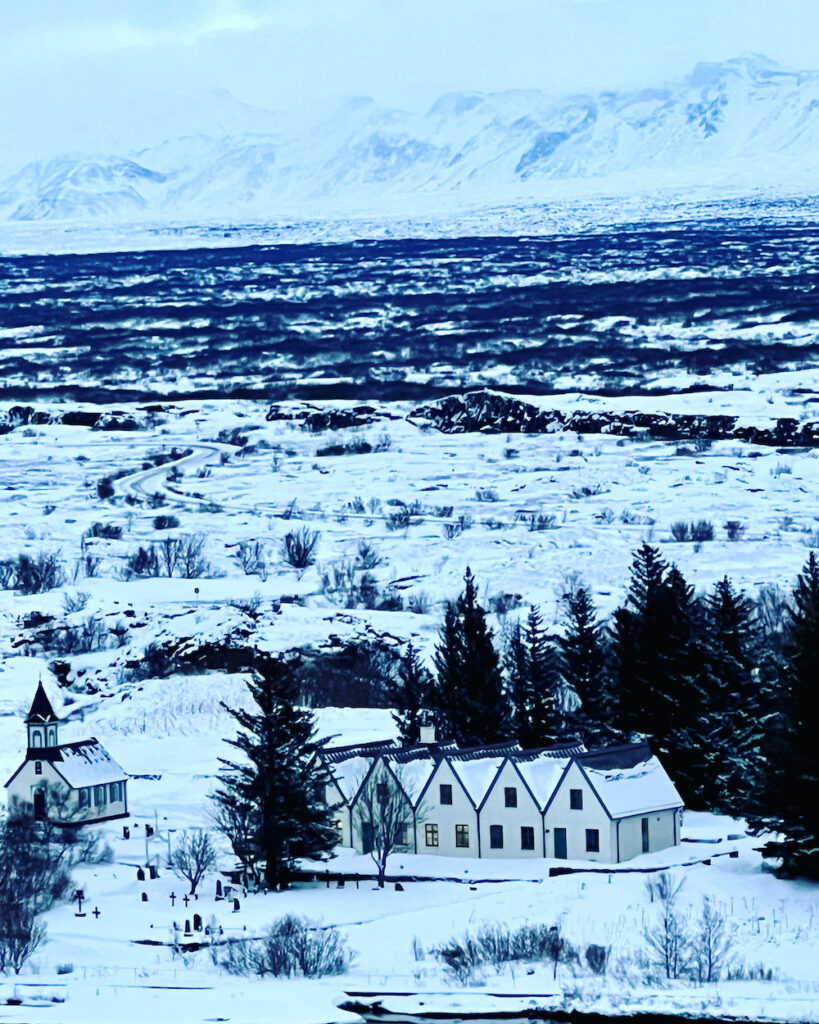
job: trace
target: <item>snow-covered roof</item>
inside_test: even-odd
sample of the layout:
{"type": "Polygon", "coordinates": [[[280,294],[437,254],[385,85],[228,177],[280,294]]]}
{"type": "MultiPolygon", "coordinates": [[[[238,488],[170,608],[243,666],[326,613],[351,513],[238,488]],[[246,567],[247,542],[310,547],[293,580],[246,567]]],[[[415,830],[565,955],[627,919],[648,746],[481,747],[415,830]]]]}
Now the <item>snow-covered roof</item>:
{"type": "Polygon", "coordinates": [[[541,756],[533,760],[517,762],[517,767],[533,795],[542,812],[553,793],[570,761],[569,757],[559,758],[547,756],[541,756]]]}
{"type": "Polygon", "coordinates": [[[80,788],[127,780],[128,776],[95,737],[87,740],[60,745],[59,749],[60,757],[53,761],[54,767],[71,787],[80,788]]]}
{"type": "Polygon", "coordinates": [[[489,789],[499,769],[505,760],[505,757],[498,756],[469,760],[452,760],[453,768],[476,807],[481,803],[489,789]]]}
{"type": "Polygon", "coordinates": [[[608,769],[585,766],[586,776],[613,819],[683,806],[683,801],[665,770],[657,758],[652,755],[645,760],[631,767],[624,768],[616,767],[608,769]]]}
{"type": "Polygon", "coordinates": [[[400,781],[405,792],[415,806],[427,782],[437,766],[437,762],[431,758],[420,758],[404,763],[392,763],[391,767],[400,781]]]}

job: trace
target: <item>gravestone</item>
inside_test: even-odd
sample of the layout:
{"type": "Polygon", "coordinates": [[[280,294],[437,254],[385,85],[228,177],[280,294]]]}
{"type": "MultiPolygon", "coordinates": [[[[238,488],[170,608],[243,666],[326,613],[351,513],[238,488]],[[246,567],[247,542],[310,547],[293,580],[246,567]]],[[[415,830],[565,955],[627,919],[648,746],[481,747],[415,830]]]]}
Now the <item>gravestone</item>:
{"type": "Polygon", "coordinates": [[[158,879],[158,873],[156,865],[152,864],[149,867],[150,879],[158,879]]]}
{"type": "Polygon", "coordinates": [[[216,900],[222,900],[223,896],[222,884],[221,879],[217,879],[216,882],[216,897],[215,895],[216,900]]]}
{"type": "Polygon", "coordinates": [[[233,912],[238,912],[240,909],[240,903],[238,898],[234,898],[233,903],[233,912]]]}
{"type": "Polygon", "coordinates": [[[185,924],[185,931],[184,933],[185,937],[189,937],[192,935],[190,919],[186,919],[185,924]]]}
{"type": "Polygon", "coordinates": [[[193,921],[193,925],[194,931],[202,931],[203,926],[201,914],[194,914],[193,921]]]}
{"type": "Polygon", "coordinates": [[[127,826],[123,826],[123,838],[127,840],[130,839],[130,828],[127,826]]]}
{"type": "Polygon", "coordinates": [[[398,892],[403,892],[404,888],[400,882],[396,882],[395,885],[395,891],[398,892]]]}
{"type": "Polygon", "coordinates": [[[148,900],[148,893],[143,891],[141,895],[141,901],[143,902],[147,902],[148,900]]]}
{"type": "Polygon", "coordinates": [[[146,824],[145,828],[146,832],[146,836],[149,837],[153,836],[154,832],[154,830],[152,826],[148,824],[146,824]]]}
{"type": "Polygon", "coordinates": [[[145,873],[143,868],[139,867],[137,870],[137,881],[145,881],[145,873]]]}

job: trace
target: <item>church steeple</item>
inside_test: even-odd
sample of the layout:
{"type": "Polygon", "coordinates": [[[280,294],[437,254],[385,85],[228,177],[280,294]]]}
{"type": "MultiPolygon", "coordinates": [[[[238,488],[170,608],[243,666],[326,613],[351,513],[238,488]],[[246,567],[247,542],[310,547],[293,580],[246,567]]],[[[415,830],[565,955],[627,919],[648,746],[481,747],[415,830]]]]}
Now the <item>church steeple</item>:
{"type": "Polygon", "coordinates": [[[26,719],[28,738],[29,755],[47,759],[55,753],[58,747],[58,730],[59,722],[43,686],[40,680],[30,710],[26,719]]]}

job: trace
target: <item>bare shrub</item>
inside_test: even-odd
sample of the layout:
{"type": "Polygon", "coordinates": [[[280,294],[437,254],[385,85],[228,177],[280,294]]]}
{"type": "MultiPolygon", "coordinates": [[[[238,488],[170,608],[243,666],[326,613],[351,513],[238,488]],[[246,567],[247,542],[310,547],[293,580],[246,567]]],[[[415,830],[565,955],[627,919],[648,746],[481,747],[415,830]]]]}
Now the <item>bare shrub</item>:
{"type": "Polygon", "coordinates": [[[83,611],[85,609],[90,598],[90,593],[80,591],[73,595],[66,593],[63,596],[63,604],[66,615],[68,615],[83,611]]]}
{"type": "Polygon", "coordinates": [[[316,551],[320,535],[318,531],[311,531],[306,526],[297,531],[292,531],[287,533],[282,543],[282,559],[291,566],[298,569],[305,569],[315,563],[316,557],[316,551]]]}
{"type": "Polygon", "coordinates": [[[715,533],[713,524],[707,520],[699,520],[690,524],[691,540],[697,543],[700,543],[713,540],[715,533]]]}
{"type": "Polygon", "coordinates": [[[408,599],[407,604],[407,610],[415,614],[428,614],[430,610],[430,598],[425,592],[419,591],[411,594],[408,599]]]}
{"type": "Polygon", "coordinates": [[[210,575],[212,568],[203,553],[205,541],[204,535],[200,534],[182,536],[179,541],[178,574],[182,579],[195,579],[210,575]]]}
{"type": "Polygon", "coordinates": [[[25,595],[31,595],[43,593],[61,586],[65,583],[65,574],[58,553],[41,552],[34,556],[21,553],[13,564],[13,579],[12,584],[14,589],[25,595]]]}
{"type": "Polygon", "coordinates": [[[676,882],[668,872],[663,872],[645,884],[653,903],[657,905],[655,920],[647,924],[643,936],[654,957],[655,962],[664,972],[667,979],[677,979],[686,974],[691,966],[693,957],[688,918],[680,909],[678,902],[684,880],[676,882]]]}
{"type": "Polygon", "coordinates": [[[83,534],[84,538],[98,538],[116,540],[120,539],[122,535],[122,526],[112,523],[94,522],[83,534]]]}
{"type": "Polygon", "coordinates": [[[702,910],[696,926],[695,945],[695,966],[699,983],[709,983],[718,981],[729,960],[734,945],[732,937],[727,933],[725,914],[706,896],[703,901],[702,910]]]}
{"type": "Polygon", "coordinates": [[[125,579],[140,578],[152,578],[160,576],[160,563],[158,553],[154,545],[146,547],[140,546],[137,551],[128,556],[122,572],[125,579]]]}
{"type": "Polygon", "coordinates": [[[528,520],[528,528],[530,532],[541,532],[557,528],[556,516],[550,513],[548,514],[532,514],[528,520]]]}
{"type": "Polygon", "coordinates": [[[358,553],[356,559],[358,566],[363,569],[367,570],[375,568],[382,563],[383,560],[374,544],[363,537],[358,544],[358,553]]]}
{"type": "Polygon", "coordinates": [[[240,541],[234,554],[235,558],[245,575],[256,575],[264,582],[267,578],[267,565],[265,547],[259,540],[249,541],[240,541]]]}
{"type": "Polygon", "coordinates": [[[386,521],[386,525],[389,530],[394,531],[404,530],[408,529],[411,524],[411,515],[408,507],[404,507],[395,511],[389,513],[386,521]]]}
{"type": "Polygon", "coordinates": [[[496,502],[500,500],[497,491],[492,488],[478,488],[475,492],[475,499],[479,502],[496,502]]]}
{"type": "Polygon", "coordinates": [[[110,478],[102,478],[97,485],[97,491],[98,497],[102,500],[107,500],[113,497],[115,493],[113,485],[110,478]]]}
{"type": "Polygon", "coordinates": [[[342,974],[350,967],[353,957],[344,938],[335,927],[320,928],[306,919],[288,915],[275,922],[262,939],[230,943],[225,957],[216,962],[229,973],[243,976],[296,977],[317,978],[342,974]]]}
{"type": "Polygon", "coordinates": [[[725,532],[728,540],[732,542],[739,541],[745,531],[745,526],[740,521],[732,520],[728,520],[724,525],[725,532]]]}
{"type": "Polygon", "coordinates": [[[688,523],[684,521],[677,521],[671,524],[671,532],[673,540],[680,542],[686,542],[690,540],[690,527],[688,523]]]}

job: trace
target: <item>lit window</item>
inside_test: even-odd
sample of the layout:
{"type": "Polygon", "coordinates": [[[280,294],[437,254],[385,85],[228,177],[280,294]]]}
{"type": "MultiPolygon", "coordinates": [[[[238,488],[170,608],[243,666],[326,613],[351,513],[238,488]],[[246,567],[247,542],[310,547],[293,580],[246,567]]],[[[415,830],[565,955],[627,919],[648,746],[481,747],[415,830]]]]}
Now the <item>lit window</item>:
{"type": "Polygon", "coordinates": [[[490,848],[495,849],[502,849],[504,844],[503,841],[503,827],[500,825],[490,825],[490,848]]]}
{"type": "Polygon", "coordinates": [[[35,761],[35,775],[42,775],[43,771],[42,766],[42,761],[35,761]]]}
{"type": "Polygon", "coordinates": [[[521,826],[521,849],[529,851],[534,850],[535,836],[534,828],[529,826],[521,826]]]}
{"type": "Polygon", "coordinates": [[[586,829],[586,852],[599,852],[599,831],[596,829],[586,829]]]}
{"type": "Polygon", "coordinates": [[[511,808],[517,807],[517,791],[516,787],[505,787],[504,792],[505,802],[505,806],[511,808]]]}
{"type": "Polygon", "coordinates": [[[452,784],[440,784],[440,805],[452,805],[452,784]]]}
{"type": "Polygon", "coordinates": [[[574,810],[583,810],[583,791],[580,789],[570,789],[570,808],[574,810]]]}
{"type": "Polygon", "coordinates": [[[457,848],[469,848],[469,826],[464,824],[455,825],[455,834],[456,840],[455,844],[457,848]]]}
{"type": "Polygon", "coordinates": [[[439,843],[438,827],[437,824],[427,824],[425,827],[425,841],[427,847],[438,847],[439,843]]]}

